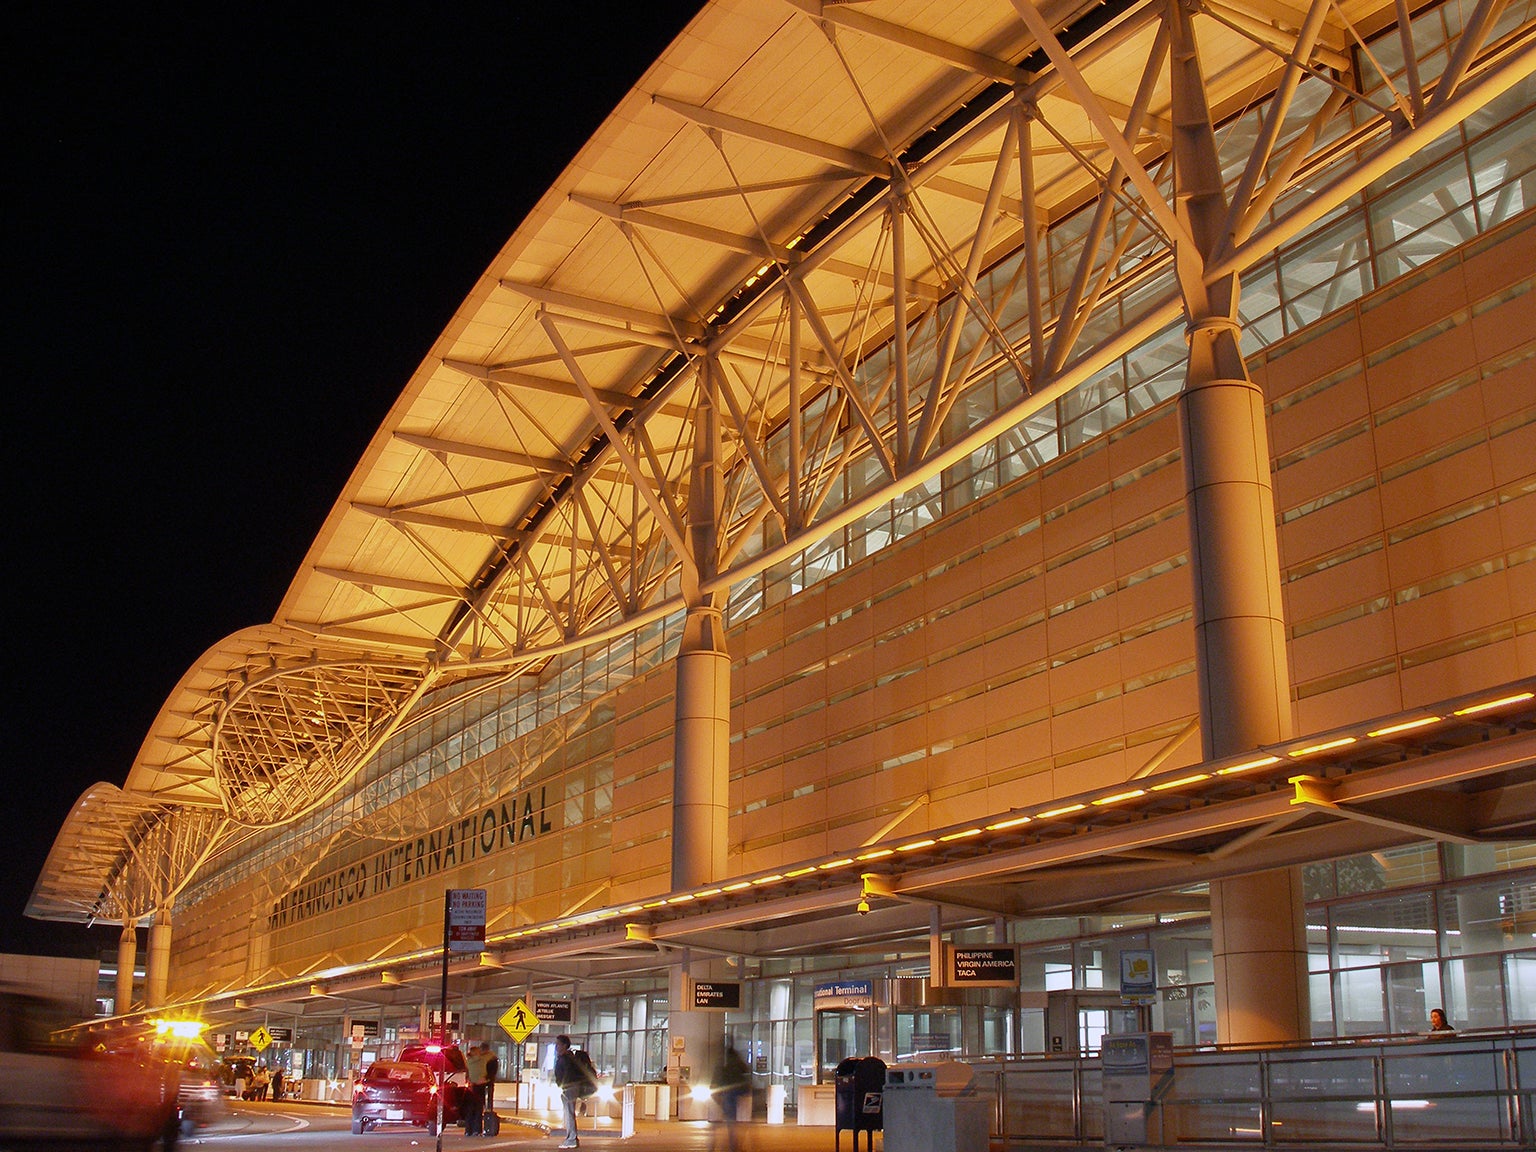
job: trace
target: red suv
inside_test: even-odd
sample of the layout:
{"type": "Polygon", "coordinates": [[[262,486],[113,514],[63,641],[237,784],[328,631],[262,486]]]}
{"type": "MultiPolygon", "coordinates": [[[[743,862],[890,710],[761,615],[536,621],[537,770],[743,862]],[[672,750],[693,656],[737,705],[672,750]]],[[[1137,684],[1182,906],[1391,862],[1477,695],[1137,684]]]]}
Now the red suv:
{"type": "MultiPolygon", "coordinates": [[[[438,1079],[436,1071],[424,1063],[414,1060],[374,1061],[355,1084],[352,1105],[351,1132],[359,1135],[373,1127],[384,1124],[406,1124],[425,1128],[428,1135],[436,1135],[438,1128],[438,1079]]],[[[460,1086],[450,1081],[444,1084],[443,1121],[445,1126],[458,1121],[460,1086]]]]}

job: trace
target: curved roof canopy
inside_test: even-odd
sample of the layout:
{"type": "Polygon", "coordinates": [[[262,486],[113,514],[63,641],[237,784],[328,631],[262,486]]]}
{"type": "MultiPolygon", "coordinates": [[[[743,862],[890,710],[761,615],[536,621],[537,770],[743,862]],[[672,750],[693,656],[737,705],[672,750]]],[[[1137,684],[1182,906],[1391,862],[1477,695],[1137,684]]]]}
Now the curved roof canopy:
{"type": "MultiPolygon", "coordinates": [[[[1249,267],[1536,67],[1529,27],[1501,30],[1496,2],[1476,3],[1438,76],[1397,77],[1383,94],[1361,95],[1357,45],[1398,18],[1393,0],[1208,0],[1195,12],[1175,3],[1001,0],[711,0],[601,126],[476,283],[387,416],[324,524],[271,623],[213,647],[176,687],[134,763],[125,791],[167,804],[218,807],[235,824],[276,825],[320,804],[370,755],[421,691],[445,678],[522,669],[689,605],[718,608],[733,583],[796,555],[862,515],[915,489],[1079,385],[1133,344],[1182,317],[1186,294],[1249,267]],[[1169,188],[1173,156],[1195,164],[1200,134],[1258,103],[1265,125],[1224,146],[1211,178],[1228,210],[1222,237],[1198,237],[1169,188]],[[1045,229],[1099,203],[1128,207],[1130,220],[1047,268],[1037,241],[1045,229]],[[971,384],[991,377],[1003,402],[980,415],[957,403],[971,384]],[[1179,264],[1183,292],[1148,278],[1198,248],[1204,264],[1179,264]],[[990,285],[988,272],[1011,255],[1008,283],[990,285]]],[[[73,916],[80,903],[40,884],[29,913],[73,916]]]]}

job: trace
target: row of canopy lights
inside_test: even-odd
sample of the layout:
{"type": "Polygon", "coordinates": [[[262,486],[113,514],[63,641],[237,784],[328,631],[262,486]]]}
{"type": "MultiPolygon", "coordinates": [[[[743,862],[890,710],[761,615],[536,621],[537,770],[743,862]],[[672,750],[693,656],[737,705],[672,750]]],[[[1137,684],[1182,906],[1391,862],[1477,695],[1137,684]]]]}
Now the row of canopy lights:
{"type": "Polygon", "coordinates": [[[1014,829],[1026,824],[1063,817],[1092,808],[1104,808],[1155,793],[1163,793],[1216,778],[1228,777],[1278,764],[1294,762],[1368,740],[1385,739],[1455,719],[1486,714],[1534,699],[1536,692],[1527,690],[1478,701],[1440,713],[1424,712],[1360,734],[1344,733],[1319,741],[1247,756],[1230,763],[1096,796],[1026,812],[1014,810],[993,822],[933,833],[898,844],[870,847],[865,851],[727,883],[577,915],[519,929],[501,938],[508,941],[587,926],[624,916],[630,916],[794,881],[812,875],[876,862],[899,855],[1014,829]]]}

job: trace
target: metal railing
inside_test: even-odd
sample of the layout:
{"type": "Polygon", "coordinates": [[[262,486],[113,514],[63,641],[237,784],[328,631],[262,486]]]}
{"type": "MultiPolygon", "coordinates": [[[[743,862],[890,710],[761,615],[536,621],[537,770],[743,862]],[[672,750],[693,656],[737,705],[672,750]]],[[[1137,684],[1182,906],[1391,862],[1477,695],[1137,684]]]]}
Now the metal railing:
{"type": "MultiPolygon", "coordinates": [[[[1152,1108],[1150,1127],[1161,1147],[1276,1149],[1348,1146],[1352,1148],[1536,1148],[1536,1035],[1524,1032],[1439,1039],[1384,1039],[1265,1049],[1191,1050],[1176,1052],[1173,1085],[1152,1108]]],[[[1104,1146],[1104,1110],[1098,1057],[1039,1057],[975,1062],[978,1088],[995,1094],[994,1135],[1017,1147],[1104,1146]]]]}

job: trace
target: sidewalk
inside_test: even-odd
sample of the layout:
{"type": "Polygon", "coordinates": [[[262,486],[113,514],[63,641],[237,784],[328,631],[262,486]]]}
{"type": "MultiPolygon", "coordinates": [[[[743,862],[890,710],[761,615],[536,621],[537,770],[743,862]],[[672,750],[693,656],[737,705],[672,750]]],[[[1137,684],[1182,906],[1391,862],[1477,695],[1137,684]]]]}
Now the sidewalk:
{"type": "MultiPolygon", "coordinates": [[[[629,1152],[724,1152],[728,1147],[728,1132],[724,1123],[700,1120],[636,1119],[634,1137],[623,1138],[620,1119],[605,1117],[580,1117],[577,1136],[583,1147],[629,1152]]],[[[834,1152],[834,1129],[829,1126],[769,1125],[759,1120],[738,1125],[738,1152],[834,1152]]],[[[502,1121],[501,1137],[525,1137],[531,1148],[552,1150],[564,1133],[559,1113],[534,1109],[515,1113],[499,1105],[496,1110],[502,1121]]],[[[199,1131],[198,1135],[228,1135],[279,1131],[283,1123],[278,1116],[245,1110],[240,1113],[230,1113],[199,1131]]],[[[348,1112],[349,1105],[326,1101],[288,1099],[281,1102],[282,1107],[327,1108],[339,1115],[348,1112]]],[[[444,1135],[457,1146],[471,1147],[478,1141],[467,1137],[457,1128],[450,1128],[444,1135]]],[[[844,1132],[838,1142],[842,1152],[855,1152],[852,1133],[844,1132]]],[[[867,1137],[860,1137],[858,1152],[868,1148],[867,1137]]]]}
{"type": "MultiPolygon", "coordinates": [[[[722,1121],[636,1119],[633,1138],[622,1138],[620,1120],[604,1118],[580,1118],[577,1135],[582,1146],[616,1151],[621,1147],[627,1152],[709,1152],[713,1149],[727,1150],[730,1132],[722,1121]]],[[[737,1125],[738,1152],[834,1152],[835,1132],[831,1126],[769,1125],[759,1120],[737,1125]]],[[[535,1136],[543,1134],[556,1141],[564,1134],[560,1119],[541,1112],[527,1112],[517,1115],[497,1109],[503,1121],[503,1136],[519,1127],[532,1129],[535,1136]]],[[[853,1152],[853,1133],[843,1132],[839,1141],[842,1152],[853,1152]]],[[[867,1147],[867,1137],[860,1137],[859,1152],[867,1147]]]]}

